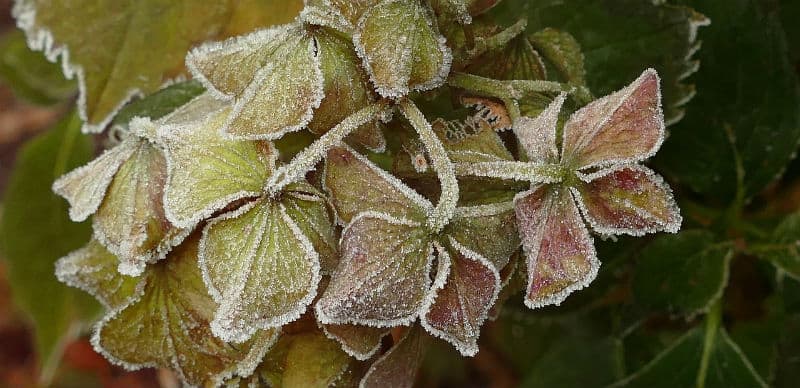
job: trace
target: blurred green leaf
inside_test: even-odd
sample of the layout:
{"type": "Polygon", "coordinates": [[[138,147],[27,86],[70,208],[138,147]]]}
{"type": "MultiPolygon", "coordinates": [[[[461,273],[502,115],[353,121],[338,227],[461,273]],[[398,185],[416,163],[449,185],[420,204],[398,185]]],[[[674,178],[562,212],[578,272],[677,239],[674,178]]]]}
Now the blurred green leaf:
{"type": "Polygon", "coordinates": [[[751,252],[769,261],[778,268],[784,271],[795,280],[800,281],[800,213],[794,213],[786,217],[773,231],[770,237],[765,243],[755,244],[751,247],[751,252]]]}
{"type": "Polygon", "coordinates": [[[50,378],[57,363],[66,340],[78,334],[80,324],[96,316],[100,307],[89,295],[60,283],[54,275],[54,264],[56,260],[86,243],[91,235],[89,222],[77,224],[69,220],[66,201],[55,195],[50,188],[53,181],[62,174],[88,161],[93,156],[93,147],[91,139],[80,134],[81,121],[76,114],[71,114],[51,131],[32,140],[23,147],[19,155],[5,195],[3,216],[0,222],[0,237],[8,269],[8,277],[15,303],[30,316],[34,324],[36,346],[42,365],[42,374],[45,381],[50,378]]]}
{"type": "Polygon", "coordinates": [[[59,65],[48,61],[42,53],[32,51],[28,48],[24,33],[18,30],[14,30],[3,35],[0,39],[0,79],[19,97],[35,104],[47,105],[62,101],[73,95],[77,91],[76,82],[65,80],[59,65]]]}
{"type": "Polygon", "coordinates": [[[529,388],[540,387],[599,387],[604,386],[614,381],[614,340],[607,337],[580,337],[573,335],[567,335],[553,345],[524,377],[520,386],[529,388]]]}
{"type": "Polygon", "coordinates": [[[696,70],[697,63],[691,57],[698,44],[695,40],[697,26],[705,23],[707,19],[690,8],[656,3],[662,2],[634,0],[601,0],[588,2],[584,0],[505,0],[492,10],[506,24],[515,21],[523,14],[529,16],[528,31],[535,31],[548,27],[564,31],[574,36],[583,50],[588,87],[597,95],[604,95],[617,90],[629,83],[648,67],[655,67],[662,79],[662,88],[665,117],[668,123],[679,121],[683,114],[683,105],[694,95],[694,86],[684,80],[696,70]]]}
{"type": "Polygon", "coordinates": [[[728,281],[729,263],[733,253],[731,244],[716,244],[712,232],[696,230],[688,230],[675,235],[663,235],[658,237],[641,252],[641,257],[637,264],[633,282],[633,293],[637,304],[647,309],[665,311],[690,316],[707,311],[711,304],[719,299],[728,281]]]}
{"type": "Polygon", "coordinates": [[[32,46],[54,59],[69,60],[63,67],[70,73],[81,72],[79,107],[87,129],[99,131],[110,121],[117,109],[134,95],[151,93],[157,90],[166,82],[184,72],[184,56],[195,43],[246,33],[254,27],[262,27],[289,22],[296,16],[302,6],[300,0],[228,0],[211,2],[203,0],[75,0],[69,1],[19,0],[14,3],[18,23],[32,39],[32,46]]]}
{"type": "Polygon", "coordinates": [[[700,32],[704,48],[697,54],[702,64],[695,78],[699,94],[688,107],[685,120],[675,127],[656,159],[658,165],[674,178],[686,184],[693,190],[723,202],[736,197],[737,181],[741,181],[742,199],[750,197],[759,192],[782,172],[796,150],[800,136],[800,87],[794,70],[788,60],[786,38],[779,18],[778,9],[770,0],[707,0],[690,2],[713,20],[713,24],[700,32]]]}
{"type": "Polygon", "coordinates": [[[204,92],[205,88],[197,81],[192,80],[173,84],[141,99],[135,100],[121,109],[112,122],[112,126],[117,125],[127,126],[127,123],[133,118],[137,116],[148,117],[154,120],[158,119],[164,116],[190,101],[197,96],[204,92]]]}
{"type": "Polygon", "coordinates": [[[688,332],[637,372],[612,386],[617,387],[641,387],[652,388],[667,387],[671,388],[678,387],[728,388],[733,387],[766,387],[765,383],[758,375],[751,364],[737,346],[722,328],[709,335],[703,328],[697,328],[688,332]],[[701,366],[705,354],[707,358],[707,368],[703,371],[701,366]]]}
{"type": "Polygon", "coordinates": [[[775,387],[782,388],[796,387],[798,381],[800,381],[800,316],[796,315],[786,320],[783,330],[784,334],[781,339],[778,346],[778,354],[775,378],[773,383],[775,387]]]}

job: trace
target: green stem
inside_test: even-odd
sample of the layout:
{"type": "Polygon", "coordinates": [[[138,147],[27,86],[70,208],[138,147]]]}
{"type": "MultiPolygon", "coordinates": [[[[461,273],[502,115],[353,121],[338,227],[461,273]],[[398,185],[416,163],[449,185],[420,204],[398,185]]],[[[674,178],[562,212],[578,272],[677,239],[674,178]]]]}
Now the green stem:
{"type": "Polygon", "coordinates": [[[524,181],[532,183],[557,183],[563,181],[563,169],[561,165],[557,164],[536,164],[527,162],[513,161],[497,161],[493,162],[463,163],[456,163],[456,173],[460,176],[473,176],[524,181]]]}
{"type": "MultiPolygon", "coordinates": [[[[467,90],[477,94],[500,99],[506,107],[512,120],[515,121],[521,116],[517,102],[518,100],[535,93],[547,93],[574,92],[577,90],[574,86],[551,81],[541,80],[513,80],[503,81],[474,75],[465,73],[455,72],[450,75],[447,82],[449,86],[467,90]]],[[[582,101],[587,98],[591,98],[581,95],[577,96],[582,101]]]]}
{"type": "Polygon", "coordinates": [[[504,47],[513,39],[525,32],[527,25],[527,19],[521,19],[515,23],[515,24],[492,36],[487,38],[483,38],[479,37],[474,39],[474,47],[471,47],[468,53],[468,58],[475,58],[489,51],[504,47]]]}
{"type": "Polygon", "coordinates": [[[425,118],[423,114],[411,100],[403,99],[399,104],[400,110],[417,132],[431,160],[433,169],[438,175],[441,186],[441,193],[439,201],[428,218],[428,227],[437,234],[447,225],[454,214],[459,196],[459,189],[453,165],[443,145],[434,132],[430,124],[425,118]]]}
{"type": "Polygon", "coordinates": [[[700,365],[696,381],[696,388],[705,388],[705,383],[707,376],[711,355],[714,349],[716,336],[722,319],[722,312],[721,297],[711,306],[710,310],[705,319],[705,327],[703,348],[700,365]]]}
{"type": "Polygon", "coordinates": [[[308,171],[312,169],[324,156],[327,151],[338,144],[348,135],[358,128],[372,120],[385,109],[385,103],[376,103],[363,108],[349,116],[323,135],[313,143],[295,156],[289,163],[279,167],[266,183],[265,190],[270,195],[276,194],[288,185],[302,179],[308,171]]]}

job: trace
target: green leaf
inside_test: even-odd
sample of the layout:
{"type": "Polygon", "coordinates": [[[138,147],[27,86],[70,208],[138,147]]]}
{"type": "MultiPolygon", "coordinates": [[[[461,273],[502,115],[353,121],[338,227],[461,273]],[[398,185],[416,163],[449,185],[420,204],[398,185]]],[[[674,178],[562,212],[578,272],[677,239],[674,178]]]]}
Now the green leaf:
{"type": "Polygon", "coordinates": [[[607,337],[584,337],[572,335],[566,335],[547,349],[546,353],[534,364],[533,368],[526,372],[519,386],[528,388],[543,387],[601,387],[613,382],[614,362],[614,343],[612,339],[607,337]]]}
{"type": "MultiPolygon", "coordinates": [[[[361,67],[359,59],[350,40],[331,30],[322,29],[315,34],[320,54],[320,66],[323,74],[324,86],[323,91],[325,95],[319,106],[315,111],[313,119],[308,125],[308,129],[314,133],[320,135],[326,132],[355,112],[375,101],[377,97],[372,90],[367,75],[361,67]]],[[[381,130],[381,125],[376,120],[359,127],[349,138],[373,150],[381,151],[385,149],[386,141],[381,130]]]]}
{"type": "Polygon", "coordinates": [[[573,36],[568,33],[551,28],[546,28],[531,35],[530,39],[534,47],[555,67],[562,79],[571,84],[578,85],[584,85],[586,74],[584,62],[584,56],[581,50],[581,46],[573,36]]]}
{"type": "Polygon", "coordinates": [[[645,387],[649,388],[701,386],[707,388],[746,387],[763,387],[767,386],[737,345],[733,342],[724,329],[720,329],[710,334],[703,329],[697,328],[685,334],[640,370],[612,386],[617,387],[645,387]],[[709,363],[704,371],[701,366],[705,354],[709,363]],[[702,373],[705,379],[700,378],[702,373]]]}
{"type": "Polygon", "coordinates": [[[697,27],[708,23],[708,19],[689,8],[648,1],[632,0],[603,0],[588,2],[581,0],[542,0],[538,1],[514,0],[504,0],[492,11],[509,25],[523,14],[528,16],[530,32],[550,27],[571,34],[583,48],[588,86],[596,95],[605,95],[620,88],[648,67],[655,67],[663,80],[662,90],[665,119],[668,124],[678,122],[683,115],[683,105],[694,95],[694,87],[684,80],[697,69],[697,64],[692,58],[692,53],[699,47],[696,38],[697,27]]]}
{"type": "Polygon", "coordinates": [[[237,15],[251,14],[247,17],[269,23],[284,23],[290,21],[299,9],[297,0],[289,2],[270,1],[276,8],[259,6],[251,1],[241,2],[226,0],[211,5],[205,0],[122,0],[78,0],[54,2],[43,0],[21,0],[16,3],[13,12],[21,28],[27,32],[29,45],[35,49],[45,51],[45,55],[54,62],[59,56],[68,63],[63,64],[67,78],[78,76],[81,90],[79,110],[89,132],[102,130],[118,109],[134,95],[150,93],[157,90],[167,81],[182,73],[185,54],[193,44],[230,33],[239,33],[238,28],[228,29],[229,23],[238,21],[237,15]],[[268,15],[259,16],[263,11],[268,15]]]}
{"type": "Polygon", "coordinates": [[[800,281],[800,213],[794,213],[789,215],[775,228],[766,242],[759,244],[755,244],[750,248],[753,253],[769,261],[778,268],[784,271],[795,280],[800,281]]]}
{"type": "Polygon", "coordinates": [[[66,118],[51,131],[34,139],[24,146],[19,155],[5,195],[0,237],[8,271],[8,277],[15,303],[32,319],[35,330],[35,342],[44,381],[49,380],[58,362],[66,340],[76,335],[78,325],[94,317],[99,307],[91,298],[58,282],[53,271],[56,260],[79,247],[89,239],[91,232],[88,223],[75,224],[67,217],[67,204],[49,190],[54,179],[72,168],[87,162],[91,158],[93,150],[91,139],[80,134],[80,119],[74,114],[66,118]]]}
{"type": "Polygon", "coordinates": [[[758,0],[713,0],[691,2],[713,19],[713,24],[701,32],[704,47],[698,55],[702,65],[695,79],[699,93],[687,110],[686,119],[672,130],[670,139],[666,142],[656,161],[660,168],[695,191],[721,201],[733,199],[740,185],[742,200],[751,197],[759,192],[779,175],[793,156],[800,138],[800,86],[794,69],[787,57],[787,45],[776,7],[769,2],[758,0]]]}
{"type": "Polygon", "coordinates": [[[710,232],[698,230],[688,230],[675,235],[663,235],[658,237],[641,252],[641,257],[637,264],[633,282],[633,291],[636,302],[647,309],[667,311],[676,314],[691,316],[708,311],[711,305],[720,298],[728,280],[729,264],[733,253],[731,245],[714,243],[714,235],[710,232]]]}
{"type": "Polygon", "coordinates": [[[224,342],[213,335],[209,323],[216,305],[207,290],[197,265],[198,239],[196,235],[170,252],[167,258],[149,267],[140,278],[131,302],[120,309],[111,311],[97,326],[92,339],[95,349],[113,362],[130,370],[146,367],[163,367],[173,369],[184,382],[193,385],[218,386],[223,379],[235,374],[248,376],[278,336],[276,330],[259,331],[250,342],[234,345],[224,342]]]}
{"type": "Polygon", "coordinates": [[[15,93],[19,97],[37,104],[51,104],[63,101],[68,98],[76,92],[76,83],[65,80],[58,65],[48,62],[44,56],[29,49],[25,40],[24,34],[18,30],[14,30],[3,35],[0,39],[0,77],[15,93]]]}
{"type": "Polygon", "coordinates": [[[135,117],[147,117],[153,120],[159,119],[187,103],[205,91],[202,85],[197,81],[187,81],[174,84],[153,93],[144,98],[133,101],[120,110],[112,122],[111,126],[120,126],[127,127],[128,123],[135,117]]]}

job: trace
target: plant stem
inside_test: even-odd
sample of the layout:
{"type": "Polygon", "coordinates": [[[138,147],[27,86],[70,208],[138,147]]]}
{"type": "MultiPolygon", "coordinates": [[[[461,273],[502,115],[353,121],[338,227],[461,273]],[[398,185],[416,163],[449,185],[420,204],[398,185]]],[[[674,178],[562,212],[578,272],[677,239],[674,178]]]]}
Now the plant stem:
{"type": "Polygon", "coordinates": [[[475,58],[489,51],[498,49],[506,46],[510,41],[524,32],[527,26],[527,19],[523,18],[518,21],[513,25],[498,33],[487,38],[483,38],[479,37],[474,39],[474,46],[470,46],[468,53],[468,58],[475,58]]]}
{"type": "Polygon", "coordinates": [[[369,105],[352,114],[323,135],[313,143],[296,155],[289,163],[279,167],[266,183],[265,190],[268,194],[273,195],[279,192],[288,185],[299,180],[321,160],[329,149],[338,144],[348,135],[358,128],[372,120],[385,109],[386,104],[381,102],[369,105]]]}
{"type": "Polygon", "coordinates": [[[696,388],[705,388],[705,381],[706,381],[711,354],[714,349],[716,336],[721,322],[722,315],[721,298],[720,298],[711,306],[710,310],[705,319],[705,325],[703,349],[701,360],[696,381],[696,388]]]}
{"type": "Polygon", "coordinates": [[[454,167],[443,145],[434,132],[431,126],[422,113],[411,100],[403,99],[399,104],[400,110],[415,129],[427,151],[432,163],[433,170],[437,173],[441,186],[441,193],[439,201],[428,218],[428,227],[434,232],[438,233],[447,225],[454,214],[459,196],[459,189],[454,167]]]}
{"type": "Polygon", "coordinates": [[[532,183],[557,183],[563,181],[563,175],[562,166],[558,164],[536,164],[527,162],[511,161],[497,161],[495,162],[463,163],[456,164],[456,171],[458,175],[465,175],[503,179],[509,179],[519,181],[526,181],[532,183]]]}

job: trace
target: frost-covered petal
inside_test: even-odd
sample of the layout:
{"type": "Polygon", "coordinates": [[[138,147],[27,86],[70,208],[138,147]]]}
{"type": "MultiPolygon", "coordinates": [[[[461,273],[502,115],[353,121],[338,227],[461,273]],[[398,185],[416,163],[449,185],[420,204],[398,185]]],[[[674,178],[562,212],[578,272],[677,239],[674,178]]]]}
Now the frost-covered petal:
{"type": "Polygon", "coordinates": [[[317,319],[326,324],[343,324],[347,323],[381,327],[390,327],[407,324],[414,321],[419,314],[430,283],[429,275],[432,259],[432,248],[427,232],[421,223],[405,219],[399,219],[383,213],[364,212],[358,215],[343,231],[340,245],[341,259],[328,287],[316,306],[317,319]]]}
{"type": "Polygon", "coordinates": [[[423,332],[417,324],[408,329],[402,338],[386,353],[373,363],[359,384],[359,388],[412,387],[418,370],[422,363],[425,349],[425,338],[423,332]]]}
{"type": "Polygon", "coordinates": [[[219,42],[206,43],[193,49],[187,54],[186,63],[194,78],[202,82],[206,88],[222,98],[232,98],[242,95],[247,87],[251,84],[257,73],[274,55],[279,58],[283,53],[284,45],[288,42],[296,43],[297,38],[302,34],[301,27],[295,23],[291,23],[257,31],[246,35],[232,38],[219,42]]]}
{"type": "Polygon", "coordinates": [[[268,63],[257,72],[253,81],[241,95],[237,98],[228,122],[222,130],[226,135],[233,138],[254,140],[259,139],[273,140],[282,137],[285,133],[301,130],[311,121],[313,110],[319,106],[323,98],[323,78],[314,40],[307,36],[297,40],[291,39],[284,44],[288,46],[284,55],[277,57],[273,55],[268,63]]]}
{"type": "Polygon", "coordinates": [[[264,380],[253,382],[249,387],[259,387],[263,386],[278,387],[319,388],[337,386],[335,384],[351,364],[351,358],[339,347],[337,343],[318,331],[306,331],[295,334],[284,334],[269,353],[265,357],[264,361],[255,372],[264,380]]]}
{"type": "Polygon", "coordinates": [[[325,201],[321,196],[304,192],[291,190],[292,186],[283,194],[283,204],[288,215],[298,226],[301,231],[310,241],[314,249],[318,253],[322,273],[329,273],[334,270],[338,261],[338,247],[332,221],[325,201]]]}
{"type": "Polygon", "coordinates": [[[259,328],[277,327],[297,319],[311,302],[315,295],[320,276],[320,268],[318,256],[309,240],[287,213],[283,205],[266,198],[251,203],[215,219],[204,229],[200,249],[200,265],[204,280],[212,296],[220,305],[211,324],[214,334],[227,341],[238,342],[246,340],[259,328]]]}
{"type": "Polygon", "coordinates": [[[105,196],[93,219],[94,235],[108,250],[120,259],[119,271],[131,275],[139,275],[146,264],[164,257],[171,247],[180,243],[189,232],[172,225],[165,216],[162,203],[164,186],[167,176],[166,160],[160,150],[147,141],[139,141],[137,147],[129,159],[121,165],[108,188],[105,196]]]}
{"type": "Polygon", "coordinates": [[[182,380],[191,385],[219,385],[224,378],[236,373],[244,375],[249,374],[274,341],[278,331],[271,330],[259,331],[252,341],[234,346],[224,342],[212,335],[209,325],[212,313],[217,307],[208,294],[197,266],[197,239],[193,238],[172,251],[168,258],[148,268],[140,280],[142,292],[139,298],[119,310],[113,311],[97,324],[92,341],[96,349],[114,363],[131,370],[147,367],[163,367],[173,369],[182,380]]]}
{"type": "Polygon", "coordinates": [[[640,161],[653,155],[661,145],[664,137],[664,122],[661,101],[659,78],[655,70],[649,68],[635,81],[621,90],[592,102],[574,113],[564,126],[563,155],[561,160],[575,169],[604,165],[622,162],[640,161]]]}
{"type": "Polygon", "coordinates": [[[445,43],[445,39],[438,31],[428,11],[417,0],[385,0],[365,13],[359,22],[356,32],[353,37],[357,52],[363,61],[377,92],[385,97],[402,97],[412,90],[429,90],[441,85],[449,72],[452,58],[450,50],[445,43]]]}
{"type": "Polygon", "coordinates": [[[517,229],[516,216],[513,203],[508,202],[457,208],[455,216],[445,230],[447,234],[468,249],[477,253],[489,260],[498,270],[504,268],[512,254],[519,248],[520,241],[517,229]]]}
{"type": "Polygon", "coordinates": [[[323,96],[322,74],[314,40],[299,24],[288,24],[226,41],[207,44],[194,49],[187,57],[187,64],[195,77],[220,98],[234,100],[233,110],[222,130],[231,137],[241,139],[276,139],[288,132],[300,130],[311,120],[312,110],[319,106],[323,96]]]}
{"type": "Polygon", "coordinates": [[[330,27],[345,33],[349,34],[353,33],[360,18],[367,10],[379,2],[381,0],[306,0],[304,8],[300,16],[302,22],[330,27]]]}
{"type": "Polygon", "coordinates": [[[603,234],[627,234],[636,236],[660,231],[677,232],[681,224],[681,217],[670,188],[662,178],[646,167],[635,165],[610,168],[584,177],[589,183],[582,182],[574,188],[575,199],[580,205],[584,216],[596,232],[603,234]]]}
{"type": "Polygon", "coordinates": [[[170,221],[183,227],[192,227],[200,221],[238,199],[260,195],[264,184],[271,173],[277,156],[276,151],[268,144],[255,142],[230,140],[223,138],[219,131],[227,118],[229,110],[222,110],[194,123],[183,125],[165,125],[159,129],[159,138],[165,149],[169,175],[165,190],[165,214],[170,221]]]}
{"type": "Polygon", "coordinates": [[[379,211],[397,217],[403,217],[419,221],[424,220],[426,214],[433,206],[429,201],[407,186],[398,179],[374,164],[361,155],[346,147],[335,147],[328,151],[325,168],[325,181],[326,191],[331,195],[337,214],[342,221],[348,222],[361,212],[370,211],[379,211]]]}
{"type": "Polygon", "coordinates": [[[477,342],[481,328],[487,317],[487,313],[495,301],[500,290],[500,275],[494,264],[484,257],[462,245],[450,236],[448,245],[451,249],[443,249],[437,244],[437,256],[440,270],[437,274],[429,307],[420,321],[428,332],[453,344],[463,356],[473,356],[479,351],[477,342]]]}
{"type": "Polygon", "coordinates": [[[516,213],[528,270],[528,286],[524,303],[531,308],[561,303],[569,294],[588,285],[595,277],[599,266],[592,240],[581,218],[577,207],[568,189],[556,186],[539,186],[529,191],[518,194],[515,200],[516,213]]]}
{"type": "Polygon", "coordinates": [[[536,118],[522,117],[514,124],[513,130],[522,148],[525,152],[530,162],[535,163],[554,163],[558,162],[559,156],[556,137],[559,114],[566,98],[566,94],[562,93],[543,111],[536,118]]]}
{"type": "Polygon", "coordinates": [[[329,325],[321,325],[325,335],[337,341],[346,353],[359,360],[367,360],[380,350],[382,338],[388,334],[390,329],[386,328],[379,328],[367,326],[344,324],[331,324],[329,325]]]}
{"type": "Polygon", "coordinates": [[[96,240],[92,240],[83,247],[58,260],[55,272],[58,279],[69,286],[84,290],[96,298],[108,309],[116,309],[123,306],[132,299],[138,297],[141,291],[136,288],[140,282],[139,278],[123,275],[117,271],[118,259],[96,240]]]}
{"type": "Polygon", "coordinates": [[[128,138],[115,147],[108,150],[86,165],[78,168],[66,174],[55,181],[52,188],[54,192],[66,199],[70,205],[69,215],[72,220],[78,222],[84,220],[98,209],[105,195],[107,189],[118,169],[133,153],[139,142],[133,138],[128,138]]]}
{"type": "MultiPolygon", "coordinates": [[[[308,125],[309,130],[317,134],[323,134],[352,114],[365,107],[377,99],[371,89],[368,78],[360,66],[360,62],[350,41],[334,31],[322,29],[315,33],[324,81],[324,97],[319,107],[315,110],[313,119],[308,125]]],[[[386,144],[379,121],[375,120],[359,127],[349,138],[373,150],[383,150],[386,144]]]]}

